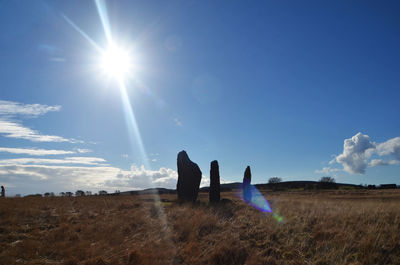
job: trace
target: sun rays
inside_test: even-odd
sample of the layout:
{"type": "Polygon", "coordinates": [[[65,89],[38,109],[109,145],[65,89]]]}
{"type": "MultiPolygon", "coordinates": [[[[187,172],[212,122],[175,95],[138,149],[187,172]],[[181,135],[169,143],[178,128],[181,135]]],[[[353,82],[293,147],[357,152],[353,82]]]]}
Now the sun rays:
{"type": "MultiPolygon", "coordinates": [[[[128,133],[132,147],[132,150],[137,150],[140,156],[142,163],[146,169],[151,170],[149,161],[135,116],[127,91],[126,79],[132,75],[133,69],[132,55],[130,50],[125,48],[113,38],[111,27],[108,16],[107,8],[104,1],[100,0],[95,0],[96,7],[104,30],[108,45],[106,49],[102,48],[95,42],[91,38],[66,16],[63,18],[90,43],[100,55],[100,60],[98,64],[99,68],[107,75],[115,80],[120,92],[123,109],[128,133]]],[[[167,222],[158,194],[154,194],[155,205],[160,212],[159,218],[167,234],[170,235],[169,227],[168,227],[167,222]]]]}
{"type": "Polygon", "coordinates": [[[105,2],[101,0],[95,0],[96,7],[100,18],[107,42],[107,47],[103,47],[97,43],[85,32],[67,16],[63,14],[62,16],[66,22],[80,34],[95,50],[99,55],[98,59],[96,62],[97,66],[95,67],[99,72],[107,77],[113,79],[120,92],[122,104],[125,115],[126,124],[131,140],[132,150],[137,150],[139,151],[142,164],[144,164],[146,168],[150,169],[150,164],[148,160],[144,146],[132,107],[129,98],[127,91],[126,80],[133,75],[134,67],[132,52],[127,45],[123,45],[116,40],[112,33],[111,27],[108,16],[107,8],[105,2]]]}

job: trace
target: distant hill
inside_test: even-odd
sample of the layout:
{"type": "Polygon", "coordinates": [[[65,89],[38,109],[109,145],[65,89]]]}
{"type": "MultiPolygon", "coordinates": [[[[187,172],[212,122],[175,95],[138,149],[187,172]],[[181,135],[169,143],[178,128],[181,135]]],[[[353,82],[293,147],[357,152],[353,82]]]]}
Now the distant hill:
{"type": "Polygon", "coordinates": [[[175,189],[157,188],[152,188],[148,189],[142,190],[129,191],[121,192],[117,194],[116,193],[110,194],[113,195],[138,195],[157,194],[176,194],[176,190],[175,189]]]}
{"type": "MultiPolygon", "coordinates": [[[[359,189],[363,189],[366,187],[359,185],[343,183],[324,183],[316,181],[284,181],[286,182],[273,183],[255,184],[254,186],[260,190],[265,189],[277,190],[300,189],[310,190],[313,189],[329,189],[344,188],[359,189]]],[[[235,182],[233,183],[221,184],[221,191],[228,191],[238,189],[241,187],[242,183],[240,182],[235,182]]],[[[200,189],[200,192],[208,192],[210,187],[204,187],[200,189]]]]}
{"type": "MultiPolygon", "coordinates": [[[[275,183],[255,184],[254,186],[261,190],[269,189],[267,190],[281,190],[302,189],[307,190],[330,189],[337,189],[341,188],[348,189],[365,189],[366,187],[359,185],[343,183],[325,183],[314,181],[283,181],[285,182],[275,183]]],[[[176,189],[156,188],[150,188],[150,189],[130,191],[121,192],[118,194],[113,193],[109,195],[135,195],[158,194],[176,194],[176,189]]],[[[242,184],[241,182],[235,182],[231,183],[221,184],[221,192],[225,192],[235,190],[240,188],[242,184]]],[[[199,189],[199,192],[209,192],[209,187],[203,187],[199,189]]]]}

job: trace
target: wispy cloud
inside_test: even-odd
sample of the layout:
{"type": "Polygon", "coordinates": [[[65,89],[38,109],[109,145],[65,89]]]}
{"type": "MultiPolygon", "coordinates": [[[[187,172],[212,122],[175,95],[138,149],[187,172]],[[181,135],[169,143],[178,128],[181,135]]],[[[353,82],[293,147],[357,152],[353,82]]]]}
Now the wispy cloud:
{"type": "Polygon", "coordinates": [[[37,131],[22,125],[21,121],[17,119],[23,117],[34,118],[52,111],[60,111],[61,107],[57,105],[53,106],[44,105],[40,104],[24,104],[11,101],[0,100],[0,134],[6,137],[10,138],[23,139],[35,142],[65,142],[76,143],[83,142],[73,139],[69,139],[59,136],[42,134],[37,131]]]}
{"type": "Polygon", "coordinates": [[[59,111],[61,110],[61,106],[57,105],[53,106],[51,106],[40,104],[24,104],[16,102],[10,101],[0,100],[0,115],[3,116],[7,116],[11,115],[14,116],[18,115],[35,116],[43,115],[51,111],[59,111]]]}
{"type": "Polygon", "coordinates": [[[76,153],[74,151],[60,150],[39,149],[25,148],[12,148],[0,147],[0,152],[5,152],[15,154],[25,154],[35,156],[55,155],[61,155],[72,154],[76,153]]]}
{"type": "Polygon", "coordinates": [[[4,137],[14,138],[21,139],[29,140],[35,142],[67,142],[76,143],[77,141],[73,139],[68,139],[60,136],[48,135],[41,134],[37,131],[24,126],[18,122],[14,121],[5,120],[1,120],[0,116],[0,134],[3,134],[4,137]]]}
{"type": "Polygon", "coordinates": [[[315,170],[315,173],[320,174],[324,174],[329,175],[333,173],[341,171],[341,170],[337,168],[325,167],[324,167],[320,170],[315,170]]]}
{"type": "Polygon", "coordinates": [[[181,119],[175,118],[173,120],[175,124],[176,125],[180,127],[182,126],[182,122],[179,120],[181,119]]]}
{"type": "Polygon", "coordinates": [[[103,163],[107,162],[102,158],[92,157],[65,157],[67,158],[57,159],[35,158],[24,158],[4,159],[0,160],[0,165],[14,165],[35,164],[72,164],[93,165],[106,165],[103,163]]]}
{"type": "Polygon", "coordinates": [[[86,149],[78,148],[76,149],[78,153],[89,153],[93,151],[90,149],[86,149]]]}
{"type": "Polygon", "coordinates": [[[65,60],[66,59],[62,57],[62,54],[63,50],[53,45],[45,44],[41,44],[37,47],[39,51],[49,57],[49,60],[53,62],[64,62],[65,60]]]}
{"type": "Polygon", "coordinates": [[[39,51],[53,54],[56,53],[60,52],[63,50],[53,45],[45,44],[39,44],[37,47],[39,51]]]}

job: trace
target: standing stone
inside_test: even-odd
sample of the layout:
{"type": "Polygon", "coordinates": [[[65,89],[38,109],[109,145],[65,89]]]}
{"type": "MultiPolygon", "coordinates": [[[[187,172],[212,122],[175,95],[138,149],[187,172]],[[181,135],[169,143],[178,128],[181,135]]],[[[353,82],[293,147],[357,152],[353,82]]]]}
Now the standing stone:
{"type": "Polygon", "coordinates": [[[247,167],[244,173],[243,184],[243,199],[247,202],[251,202],[252,198],[251,185],[251,173],[250,166],[247,166],[247,167]]]}
{"type": "Polygon", "coordinates": [[[211,162],[210,171],[210,184],[209,197],[209,201],[213,203],[214,202],[219,202],[220,200],[220,182],[219,167],[218,162],[219,161],[215,160],[211,162]]]}
{"type": "Polygon", "coordinates": [[[190,201],[195,202],[197,199],[200,184],[202,176],[202,172],[196,163],[192,162],[185,151],[178,152],[177,160],[178,176],[177,188],[178,200],[181,202],[190,201]]]}

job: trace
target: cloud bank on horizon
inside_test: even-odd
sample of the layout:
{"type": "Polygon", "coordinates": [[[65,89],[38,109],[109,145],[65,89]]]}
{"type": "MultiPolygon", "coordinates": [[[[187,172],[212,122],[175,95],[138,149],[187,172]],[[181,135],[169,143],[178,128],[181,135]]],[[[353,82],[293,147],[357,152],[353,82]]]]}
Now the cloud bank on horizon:
{"type": "MultiPolygon", "coordinates": [[[[329,162],[330,165],[337,163],[342,165],[344,171],[352,174],[365,174],[367,167],[398,165],[400,164],[400,137],[396,137],[388,140],[386,142],[380,143],[373,142],[368,135],[367,135],[360,132],[350,138],[344,140],[343,152],[329,162]]],[[[329,174],[340,171],[341,169],[327,166],[320,170],[316,170],[315,173],[325,174],[329,174]]]]}
{"type": "MultiPolygon", "coordinates": [[[[175,189],[177,180],[177,172],[172,169],[163,167],[157,170],[153,170],[145,169],[144,166],[138,167],[134,165],[128,170],[123,170],[119,168],[111,166],[102,166],[101,164],[91,163],[92,167],[86,165],[88,164],[71,166],[61,165],[51,165],[47,160],[47,164],[24,164],[0,165],[0,177],[7,187],[17,187],[17,183],[23,183],[28,189],[32,187],[36,188],[45,182],[48,187],[56,188],[52,191],[74,191],[78,189],[93,190],[100,190],[105,189],[110,191],[117,190],[133,190],[159,187],[175,189]]],[[[201,186],[205,186],[209,185],[209,181],[207,177],[203,176],[201,186]]]]}
{"type": "MultiPolygon", "coordinates": [[[[14,158],[0,159],[0,178],[2,185],[21,191],[23,185],[28,190],[37,191],[46,184],[46,190],[61,191],[81,189],[92,190],[115,190],[132,190],[156,187],[175,188],[178,174],[175,170],[163,167],[157,170],[146,169],[143,165],[139,167],[133,164],[128,171],[108,164],[106,160],[100,157],[82,156],[93,151],[85,148],[76,148],[70,150],[12,147],[0,147],[0,153],[15,155],[32,156],[14,158]]],[[[40,104],[26,104],[10,101],[0,100],[0,135],[4,137],[30,141],[38,144],[44,142],[80,144],[84,142],[53,135],[46,135],[23,125],[23,118],[35,118],[51,112],[59,112],[62,107],[58,105],[52,106],[40,104]]],[[[209,186],[209,180],[205,175],[202,179],[201,186],[209,186]]],[[[227,182],[221,179],[222,183],[227,182]]]]}

